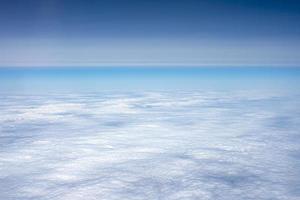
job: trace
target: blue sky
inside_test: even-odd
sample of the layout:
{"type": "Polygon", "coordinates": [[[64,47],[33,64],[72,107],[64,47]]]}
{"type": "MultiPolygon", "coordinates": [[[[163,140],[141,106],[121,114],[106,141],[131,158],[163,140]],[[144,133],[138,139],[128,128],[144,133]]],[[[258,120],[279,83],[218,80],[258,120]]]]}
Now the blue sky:
{"type": "Polygon", "coordinates": [[[101,1],[67,0],[38,1],[32,0],[24,1],[18,0],[1,0],[0,15],[0,67],[17,66],[118,66],[122,65],[133,66],[145,65],[150,66],[180,66],[184,65],[195,66],[249,66],[299,66],[300,60],[300,2],[291,0],[266,0],[262,1],[256,0],[239,0],[181,1],[177,0],[171,1],[105,0],[101,1]]]}
{"type": "Polygon", "coordinates": [[[31,92],[35,90],[48,91],[98,91],[114,89],[166,89],[173,88],[177,89],[238,88],[292,88],[298,90],[300,55],[300,2],[288,0],[242,1],[237,0],[183,1],[169,1],[105,0],[101,1],[65,0],[38,1],[32,0],[25,1],[17,0],[1,0],[0,13],[0,85],[0,92],[31,92]]]}
{"type": "Polygon", "coordinates": [[[272,91],[274,90],[288,92],[298,92],[300,83],[300,68],[294,67],[221,67],[167,67],[130,67],[120,66],[118,67],[103,67],[99,68],[89,67],[48,67],[41,68],[33,67],[13,68],[9,67],[5,68],[0,68],[0,93],[27,93],[31,94],[38,93],[47,93],[77,92],[82,93],[111,91],[123,91],[176,90],[223,90],[251,90],[272,91]]]}

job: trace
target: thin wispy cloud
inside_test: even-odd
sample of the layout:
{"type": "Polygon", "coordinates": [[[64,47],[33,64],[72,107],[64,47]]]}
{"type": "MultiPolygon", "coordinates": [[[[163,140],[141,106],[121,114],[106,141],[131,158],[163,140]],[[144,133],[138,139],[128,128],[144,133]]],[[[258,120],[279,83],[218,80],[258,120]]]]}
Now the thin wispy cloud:
{"type": "Polygon", "coordinates": [[[50,39],[8,40],[2,41],[0,60],[0,66],[24,66],[29,67],[56,66],[105,66],[170,66],[282,66],[296,66],[300,63],[299,56],[299,41],[291,41],[263,40],[237,41],[230,39],[225,40],[217,39],[213,40],[193,39],[176,39],[171,40],[161,39],[110,39],[106,40],[77,38],[77,40],[57,39],[50,39]]]}

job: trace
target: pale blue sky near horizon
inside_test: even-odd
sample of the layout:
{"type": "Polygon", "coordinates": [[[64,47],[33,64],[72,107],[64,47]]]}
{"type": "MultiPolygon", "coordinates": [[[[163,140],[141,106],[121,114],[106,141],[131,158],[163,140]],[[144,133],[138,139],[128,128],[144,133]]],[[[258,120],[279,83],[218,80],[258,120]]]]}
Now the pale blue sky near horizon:
{"type": "Polygon", "coordinates": [[[300,82],[300,68],[294,67],[221,67],[157,67],[128,67],[122,66],[120,67],[104,67],[100,68],[92,67],[50,67],[46,68],[28,67],[14,68],[10,67],[4,68],[0,68],[0,93],[23,93],[27,94],[44,93],[83,93],[113,91],[138,91],[161,90],[209,90],[213,91],[222,90],[252,90],[289,92],[298,93],[300,82]]]}

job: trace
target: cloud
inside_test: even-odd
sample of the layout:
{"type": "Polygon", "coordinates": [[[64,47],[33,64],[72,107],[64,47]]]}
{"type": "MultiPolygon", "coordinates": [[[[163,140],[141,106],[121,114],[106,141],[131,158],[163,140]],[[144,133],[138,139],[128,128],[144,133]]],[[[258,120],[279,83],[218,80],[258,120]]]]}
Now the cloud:
{"type": "Polygon", "coordinates": [[[180,92],[161,92],[83,94],[31,96],[27,95],[9,95],[2,99],[1,105],[0,154],[0,199],[121,199],[253,199],[284,199],[288,200],[299,199],[297,188],[300,183],[299,174],[300,163],[299,132],[300,114],[297,110],[299,96],[292,94],[249,92],[208,92],[202,91],[180,92]]]}

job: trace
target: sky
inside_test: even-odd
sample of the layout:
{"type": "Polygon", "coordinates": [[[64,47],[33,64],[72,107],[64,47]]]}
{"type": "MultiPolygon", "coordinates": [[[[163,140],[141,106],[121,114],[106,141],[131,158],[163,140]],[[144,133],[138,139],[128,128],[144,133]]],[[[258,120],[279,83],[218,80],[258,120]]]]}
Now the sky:
{"type": "Polygon", "coordinates": [[[100,1],[92,0],[52,0],[48,1],[28,0],[0,0],[0,67],[24,66],[28,67],[51,66],[135,66],[279,66],[299,66],[300,60],[300,3],[296,0],[220,0],[200,1],[188,0],[184,1],[176,0],[171,1],[161,0],[146,1],[130,0],[104,0],[100,1]]]}
{"type": "Polygon", "coordinates": [[[207,91],[226,91],[255,90],[263,92],[270,91],[299,93],[300,77],[300,68],[296,67],[185,67],[141,67],[111,66],[109,67],[12,67],[0,68],[0,95],[13,94],[47,94],[78,93],[98,93],[112,91],[116,92],[133,91],[173,91],[179,90],[190,91],[194,90],[207,91]]]}

